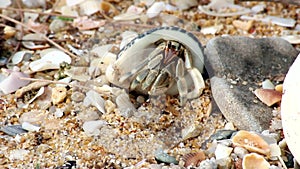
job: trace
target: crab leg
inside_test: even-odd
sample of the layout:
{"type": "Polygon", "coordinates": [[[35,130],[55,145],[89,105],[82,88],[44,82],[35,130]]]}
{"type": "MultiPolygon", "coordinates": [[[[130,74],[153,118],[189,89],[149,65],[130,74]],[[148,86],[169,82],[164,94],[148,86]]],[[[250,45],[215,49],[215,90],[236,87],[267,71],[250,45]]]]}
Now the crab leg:
{"type": "Polygon", "coordinates": [[[192,59],[189,53],[185,50],[185,67],[190,75],[193,81],[194,87],[194,89],[190,92],[187,94],[187,98],[190,99],[198,97],[202,92],[203,88],[205,88],[205,83],[203,79],[202,75],[198,69],[193,67],[192,66],[192,59]]]}
{"type": "Polygon", "coordinates": [[[131,71],[126,73],[122,76],[121,76],[119,80],[121,83],[128,79],[129,78],[133,76],[138,72],[142,70],[147,64],[148,66],[150,61],[151,62],[154,58],[154,60],[157,59],[162,60],[156,56],[160,55],[160,53],[164,50],[164,46],[162,45],[161,45],[156,48],[155,49],[154,51],[149,54],[149,58],[148,56],[144,61],[131,71]]]}
{"type": "Polygon", "coordinates": [[[179,59],[177,64],[176,66],[176,70],[177,86],[178,90],[180,99],[180,104],[181,106],[185,104],[188,98],[187,97],[188,92],[188,88],[186,80],[184,77],[184,73],[185,69],[184,68],[184,64],[182,59],[179,59]]]}
{"type": "Polygon", "coordinates": [[[173,81],[173,77],[171,77],[171,71],[172,73],[175,66],[175,62],[173,61],[160,71],[160,72],[152,86],[149,92],[147,92],[151,95],[157,95],[165,93],[169,88],[169,87],[173,85],[174,79],[173,81]]]}

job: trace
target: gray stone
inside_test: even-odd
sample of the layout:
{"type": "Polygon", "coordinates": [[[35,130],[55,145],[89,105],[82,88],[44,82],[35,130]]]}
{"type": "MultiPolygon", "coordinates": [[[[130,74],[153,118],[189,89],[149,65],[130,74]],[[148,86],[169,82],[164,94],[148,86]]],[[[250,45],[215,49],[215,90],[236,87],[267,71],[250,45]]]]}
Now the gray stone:
{"type": "Polygon", "coordinates": [[[268,129],[272,115],[272,108],[268,107],[259,101],[257,101],[251,89],[260,88],[259,83],[267,79],[271,79],[277,76],[287,73],[289,67],[298,54],[297,50],[285,40],[278,38],[268,38],[256,39],[245,37],[219,37],[211,40],[208,43],[205,50],[205,65],[211,80],[212,93],[216,102],[226,119],[234,123],[237,128],[252,131],[260,131],[268,129]]]}

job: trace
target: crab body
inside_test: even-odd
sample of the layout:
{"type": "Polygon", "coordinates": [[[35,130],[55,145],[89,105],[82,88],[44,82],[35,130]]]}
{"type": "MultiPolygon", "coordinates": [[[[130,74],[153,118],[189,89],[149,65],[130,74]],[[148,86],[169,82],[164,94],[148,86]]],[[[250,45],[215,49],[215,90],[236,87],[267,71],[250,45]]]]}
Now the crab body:
{"type": "Polygon", "coordinates": [[[163,94],[174,95],[179,94],[181,105],[185,103],[187,99],[192,99],[198,97],[202,92],[202,90],[205,86],[204,81],[201,74],[204,67],[204,59],[202,46],[194,35],[182,29],[175,27],[160,27],[146,32],[146,33],[140,35],[127,44],[119,53],[116,62],[109,66],[106,72],[106,76],[110,82],[118,86],[129,90],[133,90],[151,95],[159,95],[163,94]]]}

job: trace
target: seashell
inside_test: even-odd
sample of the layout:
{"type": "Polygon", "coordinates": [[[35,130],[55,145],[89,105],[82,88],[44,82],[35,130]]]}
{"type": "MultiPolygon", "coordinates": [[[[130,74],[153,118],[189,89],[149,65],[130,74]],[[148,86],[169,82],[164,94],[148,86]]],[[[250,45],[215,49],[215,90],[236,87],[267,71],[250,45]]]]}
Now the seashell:
{"type": "Polygon", "coordinates": [[[95,91],[91,90],[86,93],[86,96],[83,102],[83,105],[86,106],[92,105],[96,107],[101,113],[105,113],[105,101],[101,96],[100,94],[95,91]]]}
{"type": "Polygon", "coordinates": [[[227,17],[230,16],[236,16],[250,13],[252,12],[250,9],[237,5],[234,4],[233,1],[223,0],[212,0],[210,3],[210,4],[203,6],[199,5],[198,8],[200,11],[208,15],[215,16],[227,17]],[[224,12],[225,9],[234,9],[235,12],[224,12]]]}
{"type": "Polygon", "coordinates": [[[165,2],[154,2],[152,6],[148,9],[146,13],[149,18],[153,18],[159,15],[161,11],[165,10],[166,6],[165,2]]]}
{"type": "Polygon", "coordinates": [[[136,110],[134,106],[130,101],[130,99],[127,93],[123,93],[119,95],[118,95],[116,99],[116,103],[121,115],[124,117],[128,117],[127,118],[132,116],[135,111],[136,113],[136,110]]]}
{"type": "Polygon", "coordinates": [[[300,162],[300,150],[299,146],[300,134],[300,122],[299,124],[300,118],[300,106],[299,102],[300,98],[300,79],[299,75],[300,69],[300,54],[299,54],[293,64],[290,68],[287,74],[283,84],[283,93],[281,105],[281,113],[283,130],[286,141],[289,148],[291,152],[297,161],[299,164],[300,162]]]}
{"type": "Polygon", "coordinates": [[[270,165],[264,158],[264,157],[260,155],[255,153],[250,153],[252,154],[248,154],[244,156],[242,164],[243,168],[244,169],[269,169],[270,165]]]}
{"type": "Polygon", "coordinates": [[[30,51],[19,51],[15,53],[12,57],[12,62],[14,65],[18,64],[24,60],[28,61],[32,56],[32,53],[34,52],[30,51]]]}
{"type": "Polygon", "coordinates": [[[10,75],[5,78],[5,79],[0,82],[0,89],[4,94],[8,94],[14,92],[20,88],[21,87],[25,86],[31,82],[27,80],[23,80],[20,78],[27,78],[30,76],[24,73],[15,71],[7,70],[5,71],[10,72],[10,75]]]}
{"type": "Polygon", "coordinates": [[[248,16],[244,15],[240,17],[240,19],[247,20],[251,20],[260,21],[266,23],[270,23],[270,22],[277,25],[285,27],[294,27],[296,23],[297,22],[293,19],[289,18],[285,18],[272,16],[268,16],[264,17],[260,15],[252,16],[254,17],[250,16],[248,16]]]}
{"type": "Polygon", "coordinates": [[[77,5],[85,1],[86,0],[75,0],[77,1],[71,0],[66,0],[66,5],[68,6],[72,6],[77,5]]]}
{"type": "Polygon", "coordinates": [[[253,6],[251,9],[252,12],[254,13],[258,13],[263,11],[266,7],[266,5],[264,4],[260,4],[253,6]]]}
{"type": "Polygon", "coordinates": [[[275,104],[276,103],[280,102],[282,97],[282,93],[272,89],[256,89],[254,92],[254,93],[259,100],[260,100],[268,106],[271,106],[275,104]]]}
{"type": "Polygon", "coordinates": [[[171,0],[170,3],[173,4],[181,10],[184,10],[190,8],[194,6],[197,6],[198,5],[198,1],[196,0],[188,0],[190,1],[184,0],[171,0]]]}
{"type": "Polygon", "coordinates": [[[201,125],[197,124],[194,123],[194,124],[186,126],[186,127],[182,129],[181,134],[183,140],[185,140],[191,138],[196,137],[200,134],[202,126],[201,128],[201,125]]]}
{"type": "Polygon", "coordinates": [[[89,16],[101,10],[100,8],[100,4],[103,3],[96,0],[87,0],[89,1],[84,1],[81,3],[79,5],[81,13],[82,14],[88,16],[89,16]]]}
{"type": "Polygon", "coordinates": [[[44,49],[50,47],[48,44],[41,45],[41,44],[38,45],[36,44],[32,41],[29,40],[44,41],[43,35],[42,34],[38,34],[32,33],[34,34],[28,34],[24,36],[23,35],[22,41],[23,39],[22,44],[23,46],[29,49],[37,50],[38,49],[44,49]]]}
{"type": "Polygon", "coordinates": [[[203,151],[200,151],[196,152],[187,154],[182,157],[184,162],[185,162],[184,165],[184,167],[193,166],[197,166],[199,165],[201,161],[205,160],[206,157],[203,151]]]}
{"type": "Polygon", "coordinates": [[[214,35],[222,30],[224,26],[222,25],[214,25],[216,26],[205,27],[200,30],[200,32],[204,34],[205,35],[210,34],[214,35]]]}
{"type": "Polygon", "coordinates": [[[33,71],[40,71],[52,69],[59,69],[61,63],[65,62],[69,64],[72,62],[71,57],[63,52],[57,49],[51,49],[47,50],[42,53],[41,54],[41,59],[37,60],[34,61],[29,64],[30,69],[33,71]]]}
{"type": "Polygon", "coordinates": [[[4,126],[0,127],[0,131],[1,131],[9,135],[14,136],[18,135],[19,134],[25,133],[29,132],[25,130],[22,128],[22,125],[6,125],[8,126],[4,126]]]}
{"type": "Polygon", "coordinates": [[[3,8],[9,7],[11,4],[12,3],[11,0],[2,0],[0,4],[0,7],[3,8]]]}
{"type": "Polygon", "coordinates": [[[292,44],[300,44],[300,35],[285,35],[283,36],[280,37],[284,39],[287,41],[292,44]]]}
{"type": "Polygon", "coordinates": [[[262,84],[262,88],[265,89],[274,89],[275,87],[273,83],[268,79],[267,79],[263,81],[262,84]]]}
{"type": "Polygon", "coordinates": [[[31,132],[35,131],[39,131],[40,129],[40,127],[34,125],[28,122],[23,122],[22,124],[22,128],[28,131],[33,131],[31,132]]]}
{"type": "Polygon", "coordinates": [[[222,144],[218,144],[216,148],[215,153],[216,160],[224,159],[228,158],[233,150],[233,148],[229,147],[226,146],[222,144]]]}
{"type": "Polygon", "coordinates": [[[239,130],[235,136],[233,136],[232,141],[235,146],[239,146],[243,147],[249,151],[251,152],[255,152],[267,155],[270,153],[270,148],[266,141],[263,139],[258,135],[254,133],[249,132],[244,130],[239,130]]]}

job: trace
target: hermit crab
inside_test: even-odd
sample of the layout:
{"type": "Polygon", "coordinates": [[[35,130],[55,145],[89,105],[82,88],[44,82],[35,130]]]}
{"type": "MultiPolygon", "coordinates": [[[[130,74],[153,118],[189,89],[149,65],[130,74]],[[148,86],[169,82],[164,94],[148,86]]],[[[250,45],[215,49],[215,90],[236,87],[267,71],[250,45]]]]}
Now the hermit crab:
{"type": "Polygon", "coordinates": [[[151,96],[158,96],[163,94],[172,95],[179,95],[180,105],[185,104],[188,99],[192,99],[200,96],[205,85],[202,75],[202,72],[204,68],[204,62],[203,49],[197,38],[191,33],[177,27],[160,27],[148,31],[138,36],[121,49],[117,56],[117,60],[107,68],[106,75],[109,81],[113,84],[131,91],[135,91],[150,95],[151,96]]]}

